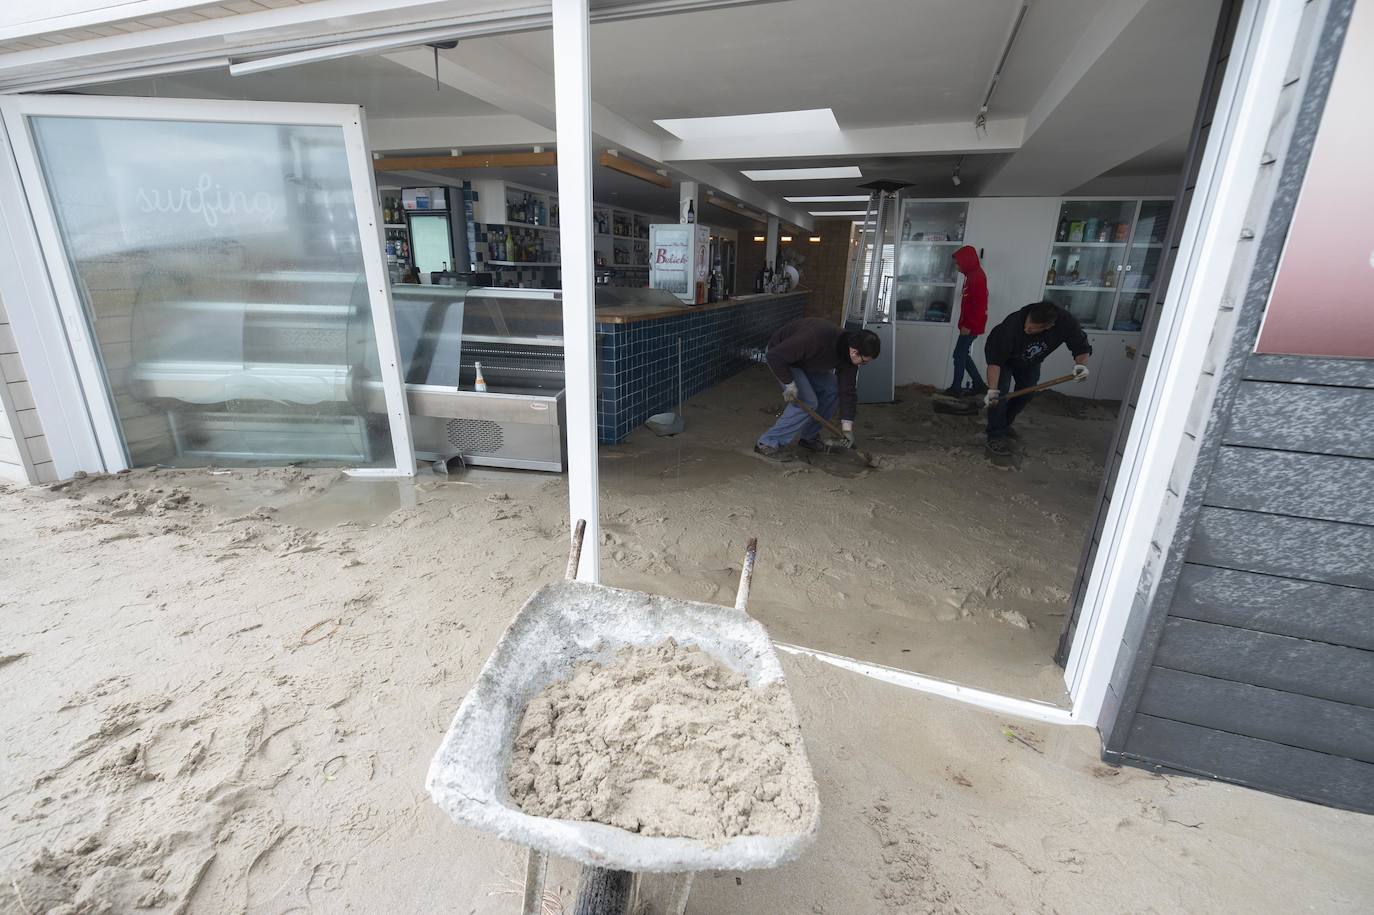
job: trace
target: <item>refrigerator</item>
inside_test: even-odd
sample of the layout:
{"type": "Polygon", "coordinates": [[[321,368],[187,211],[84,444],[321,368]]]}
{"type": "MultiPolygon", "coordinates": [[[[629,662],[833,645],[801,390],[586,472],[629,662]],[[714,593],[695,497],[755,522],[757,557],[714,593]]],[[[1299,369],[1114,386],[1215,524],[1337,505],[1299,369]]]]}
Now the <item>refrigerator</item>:
{"type": "Polygon", "coordinates": [[[649,266],[649,287],[669,291],[686,304],[701,304],[706,303],[710,277],[710,250],[709,227],[697,223],[682,224],[654,224],[650,225],[649,266]]]}

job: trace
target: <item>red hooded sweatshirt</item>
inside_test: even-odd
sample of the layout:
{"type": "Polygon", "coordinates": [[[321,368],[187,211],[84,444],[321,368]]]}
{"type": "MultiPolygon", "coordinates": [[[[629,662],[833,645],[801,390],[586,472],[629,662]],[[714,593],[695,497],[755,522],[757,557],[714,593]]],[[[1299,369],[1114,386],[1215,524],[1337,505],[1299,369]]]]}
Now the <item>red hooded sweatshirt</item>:
{"type": "Polygon", "coordinates": [[[983,334],[986,328],[988,305],[987,278],[982,268],[975,248],[965,245],[954,252],[953,257],[959,270],[964,276],[958,323],[958,327],[976,336],[983,334]]]}

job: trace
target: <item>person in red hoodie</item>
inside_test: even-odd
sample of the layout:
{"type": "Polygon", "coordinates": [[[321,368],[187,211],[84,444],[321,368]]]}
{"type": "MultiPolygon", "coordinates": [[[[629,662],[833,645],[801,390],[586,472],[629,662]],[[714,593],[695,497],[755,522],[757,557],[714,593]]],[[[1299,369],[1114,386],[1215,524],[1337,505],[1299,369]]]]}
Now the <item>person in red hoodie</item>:
{"type": "Polygon", "coordinates": [[[970,353],[973,343],[986,329],[988,306],[987,278],[981,266],[975,248],[965,245],[954,251],[953,258],[964,278],[958,318],[959,335],[953,354],[954,375],[952,384],[943,393],[950,396],[960,396],[965,393],[963,383],[965,372],[969,375],[972,385],[971,394],[982,395],[988,390],[970,353]]]}

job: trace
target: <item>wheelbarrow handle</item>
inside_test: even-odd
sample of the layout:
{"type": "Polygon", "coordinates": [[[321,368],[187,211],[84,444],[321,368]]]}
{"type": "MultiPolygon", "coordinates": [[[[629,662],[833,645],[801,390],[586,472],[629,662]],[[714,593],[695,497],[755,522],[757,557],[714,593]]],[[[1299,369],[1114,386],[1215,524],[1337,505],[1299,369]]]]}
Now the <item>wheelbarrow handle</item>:
{"type": "Polygon", "coordinates": [[[757,537],[751,537],[748,541],[735,603],[735,609],[747,612],[747,604],[751,586],[757,552],[757,537]]]}
{"type": "Polygon", "coordinates": [[[577,578],[586,525],[585,519],[579,519],[576,523],[572,532],[569,557],[565,576],[569,581],[577,578]]]}

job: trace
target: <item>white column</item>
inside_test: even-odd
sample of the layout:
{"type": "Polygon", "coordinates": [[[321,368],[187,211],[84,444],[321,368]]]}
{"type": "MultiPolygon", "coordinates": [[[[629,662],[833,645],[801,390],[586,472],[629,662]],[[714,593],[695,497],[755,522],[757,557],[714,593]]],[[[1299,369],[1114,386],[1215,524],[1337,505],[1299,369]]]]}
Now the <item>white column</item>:
{"type": "Polygon", "coordinates": [[[697,182],[685,181],[679,184],[680,198],[679,213],[680,223],[686,223],[688,220],[687,216],[690,204],[696,222],[701,222],[701,207],[699,197],[699,187],[697,182]]]}
{"type": "Polygon", "coordinates": [[[778,217],[769,215],[767,225],[767,236],[765,256],[765,263],[776,270],[779,246],[780,222],[778,217]]]}
{"type": "Polygon", "coordinates": [[[581,581],[599,581],[599,544],[596,385],[593,273],[591,132],[589,74],[589,0],[552,0],[557,148],[562,260],[566,427],[569,487],[570,527],[580,519],[587,521],[578,577],[581,581]]]}

